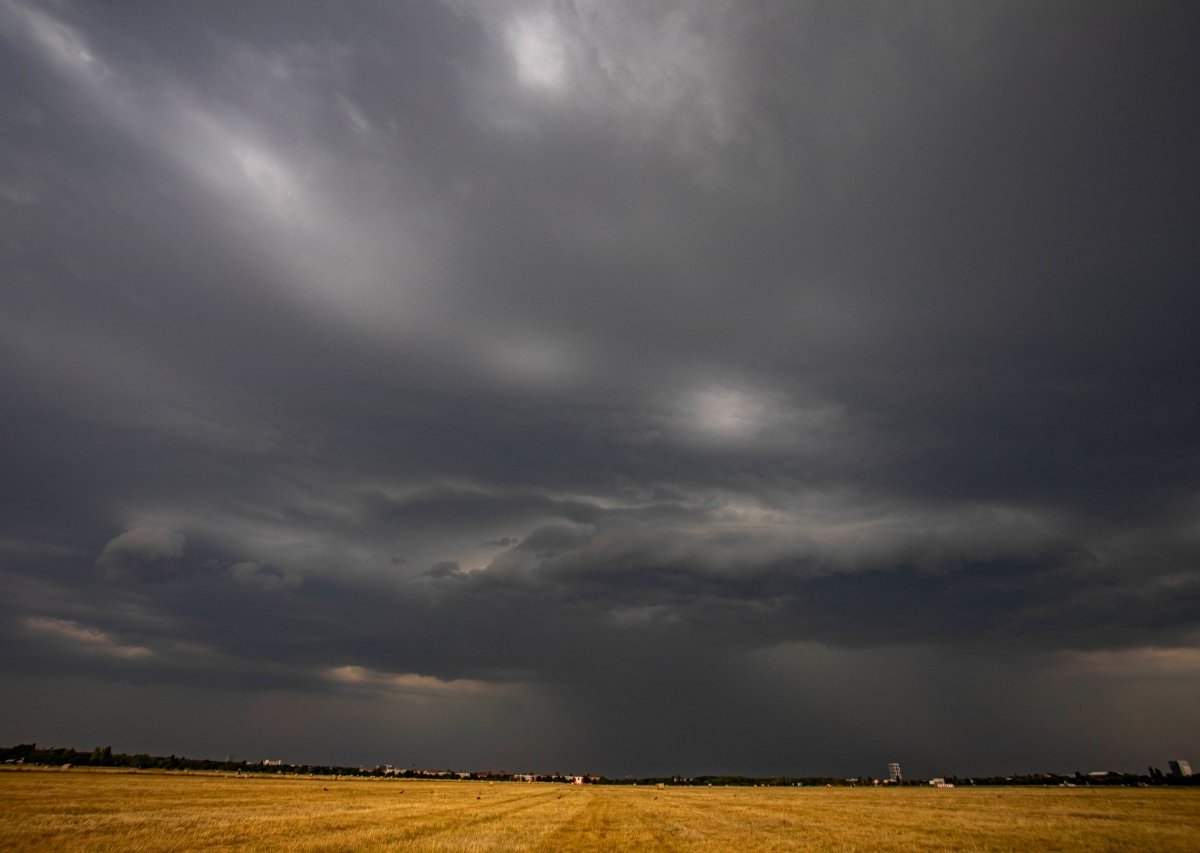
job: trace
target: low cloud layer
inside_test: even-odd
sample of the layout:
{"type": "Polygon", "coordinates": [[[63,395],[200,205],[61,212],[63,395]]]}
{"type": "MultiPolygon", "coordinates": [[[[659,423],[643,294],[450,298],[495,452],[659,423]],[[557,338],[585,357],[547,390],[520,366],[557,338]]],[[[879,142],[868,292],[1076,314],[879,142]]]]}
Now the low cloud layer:
{"type": "Polygon", "coordinates": [[[181,534],[164,528],[149,526],[131,528],[113,539],[104,546],[97,561],[97,567],[105,571],[110,579],[147,579],[170,569],[184,554],[185,537],[181,534]]]}
{"type": "Polygon", "coordinates": [[[0,591],[0,669],[28,701],[0,712],[0,740],[333,761],[603,772],[879,773],[890,759],[927,773],[1130,767],[1200,752],[1192,723],[1200,631],[1196,252],[1196,13],[1183,5],[726,3],[444,3],[180,8],[134,3],[117,8],[0,2],[0,265],[0,591]]]}

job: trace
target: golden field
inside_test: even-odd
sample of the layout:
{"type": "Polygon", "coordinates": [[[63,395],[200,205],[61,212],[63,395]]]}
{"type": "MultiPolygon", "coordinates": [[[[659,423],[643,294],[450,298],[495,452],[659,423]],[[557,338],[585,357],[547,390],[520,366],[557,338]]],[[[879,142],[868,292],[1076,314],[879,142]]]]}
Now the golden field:
{"type": "Polygon", "coordinates": [[[1200,789],[994,788],[925,789],[566,786],[547,784],[224,776],[177,773],[21,769],[0,772],[0,850],[277,850],[300,851],[371,850],[458,851],[511,850],[688,850],[711,851],[855,850],[1200,850],[1200,789]]]}

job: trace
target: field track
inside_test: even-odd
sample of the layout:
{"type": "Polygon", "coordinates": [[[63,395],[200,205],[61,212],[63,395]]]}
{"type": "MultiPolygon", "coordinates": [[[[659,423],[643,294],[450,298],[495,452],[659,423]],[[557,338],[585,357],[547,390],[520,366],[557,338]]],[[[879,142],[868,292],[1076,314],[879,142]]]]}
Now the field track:
{"type": "Polygon", "coordinates": [[[858,850],[1200,850],[1200,789],[1089,789],[985,788],[931,789],[663,788],[392,780],[349,780],[67,770],[0,771],[0,850],[109,851],[273,850],[304,851],[367,850],[465,851],[504,850],[586,851],[617,850],[707,851],[858,850]]]}

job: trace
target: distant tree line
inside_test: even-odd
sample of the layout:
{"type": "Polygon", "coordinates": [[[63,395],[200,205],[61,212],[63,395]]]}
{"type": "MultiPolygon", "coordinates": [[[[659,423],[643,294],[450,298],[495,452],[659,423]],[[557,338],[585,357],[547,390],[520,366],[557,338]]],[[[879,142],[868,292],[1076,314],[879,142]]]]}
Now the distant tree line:
{"type": "MultiPolygon", "coordinates": [[[[259,762],[187,758],[182,756],[114,753],[109,745],[82,752],[71,748],[40,748],[32,743],[0,748],[0,761],[8,765],[83,766],[145,769],[210,771],[263,774],[290,774],[418,779],[464,779],[498,781],[526,781],[532,778],[542,782],[571,783],[578,777],[558,772],[534,777],[497,771],[466,772],[449,770],[401,769],[383,765],[371,768],[302,764],[266,764],[259,762]]],[[[944,781],[959,786],[1147,786],[1151,785],[1200,786],[1200,775],[1178,776],[1150,767],[1145,775],[1113,771],[1098,773],[1041,773],[1004,776],[944,777],[944,781]]],[[[895,784],[868,777],[861,778],[721,775],[606,778],[589,774],[582,779],[589,784],[697,786],[870,786],[895,784]]],[[[912,779],[898,783],[903,786],[928,786],[928,780],[912,779]]]]}
{"type": "Polygon", "coordinates": [[[86,766],[146,769],[213,771],[252,773],[298,773],[320,775],[372,775],[367,771],[357,768],[321,765],[265,765],[246,761],[201,759],[172,755],[158,756],[142,753],[136,754],[114,753],[109,746],[97,747],[90,751],[81,751],[70,748],[38,748],[36,744],[20,744],[12,747],[0,747],[0,759],[6,764],[31,764],[53,766],[86,766]]]}
{"type": "MultiPolygon", "coordinates": [[[[1153,785],[1200,785],[1200,775],[1185,777],[1166,774],[1151,767],[1150,772],[1143,775],[1110,771],[1101,776],[1081,773],[1050,773],[1022,774],[1010,776],[944,777],[944,781],[957,787],[982,786],[1121,786],[1131,787],[1153,785]]],[[[727,786],[766,787],[770,786],[803,787],[825,786],[844,787],[872,787],[877,786],[928,787],[930,783],[928,779],[907,779],[898,783],[867,777],[850,778],[836,777],[800,777],[782,776],[762,777],[710,775],[690,777],[679,776],[612,779],[605,779],[604,784],[694,786],[727,786]]]]}
{"type": "MultiPolygon", "coordinates": [[[[372,777],[449,780],[464,779],[499,781],[518,780],[518,775],[492,771],[466,772],[450,770],[401,769],[383,765],[371,768],[324,765],[252,762],[244,760],[222,760],[189,758],[175,755],[163,756],[116,753],[108,746],[82,751],[71,748],[40,748],[34,743],[0,748],[0,761],[9,765],[33,765],[67,767],[86,766],[143,769],[208,771],[240,773],[372,777]]],[[[535,777],[539,782],[573,783],[575,776],[555,773],[535,777]]],[[[601,782],[601,777],[591,776],[585,779],[593,783],[601,782]]]]}
{"type": "Polygon", "coordinates": [[[606,784],[653,786],[658,785],[683,786],[741,786],[746,787],[769,786],[820,786],[833,785],[844,786],[848,784],[846,779],[839,777],[792,777],[788,776],[754,777],[739,775],[704,775],[700,776],[628,777],[620,779],[604,779],[606,784]]]}

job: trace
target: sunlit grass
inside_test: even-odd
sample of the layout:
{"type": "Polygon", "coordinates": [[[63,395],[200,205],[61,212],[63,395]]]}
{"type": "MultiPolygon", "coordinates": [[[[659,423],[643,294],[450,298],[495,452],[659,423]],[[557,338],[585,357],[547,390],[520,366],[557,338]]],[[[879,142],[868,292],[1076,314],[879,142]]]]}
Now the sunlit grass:
{"type": "Polygon", "coordinates": [[[951,789],[651,788],[508,783],[260,777],[242,778],[202,774],[25,770],[0,772],[0,850],[405,850],[430,851],[539,850],[898,850],[1200,850],[1200,789],[1104,789],[966,788],[951,789]]]}

